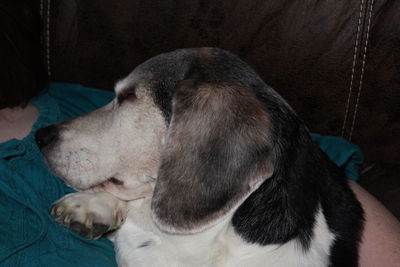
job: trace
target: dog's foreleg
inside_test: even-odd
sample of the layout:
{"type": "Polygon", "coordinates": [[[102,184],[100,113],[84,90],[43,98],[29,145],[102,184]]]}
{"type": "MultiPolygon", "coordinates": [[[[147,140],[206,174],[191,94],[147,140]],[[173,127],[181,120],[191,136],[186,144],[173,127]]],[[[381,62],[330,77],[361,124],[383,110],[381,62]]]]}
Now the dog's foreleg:
{"type": "Polygon", "coordinates": [[[127,214],[127,202],[118,198],[107,192],[102,192],[90,193],[80,192],[78,193],[71,193],[58,200],[54,205],[51,211],[51,215],[55,218],[56,221],[82,236],[89,239],[97,239],[107,232],[114,230],[120,227],[125,219],[127,214]]]}

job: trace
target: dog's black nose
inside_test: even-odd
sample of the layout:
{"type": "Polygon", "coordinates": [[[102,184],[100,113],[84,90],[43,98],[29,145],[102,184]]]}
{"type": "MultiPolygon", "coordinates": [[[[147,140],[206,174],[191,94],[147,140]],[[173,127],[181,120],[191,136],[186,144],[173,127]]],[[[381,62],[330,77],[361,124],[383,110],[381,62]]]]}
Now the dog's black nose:
{"type": "Polygon", "coordinates": [[[44,128],[39,129],[36,133],[35,136],[36,142],[39,148],[42,149],[46,146],[54,142],[58,139],[58,130],[56,126],[52,125],[49,126],[44,128]]]}

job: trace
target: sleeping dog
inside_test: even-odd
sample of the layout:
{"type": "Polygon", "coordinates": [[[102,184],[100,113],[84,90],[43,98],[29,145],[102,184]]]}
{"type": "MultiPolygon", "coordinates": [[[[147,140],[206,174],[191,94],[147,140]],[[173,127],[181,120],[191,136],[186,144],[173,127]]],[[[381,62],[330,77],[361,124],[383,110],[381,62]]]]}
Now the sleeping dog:
{"type": "Polygon", "coordinates": [[[115,86],[116,98],[106,106],[88,114],[38,131],[35,137],[50,167],[64,182],[80,192],[67,195],[56,202],[51,212],[57,221],[91,240],[107,233],[115,245],[118,264],[122,266],[186,266],[264,266],[341,267],[358,265],[358,247],[363,225],[363,210],[350,189],[342,172],[314,143],[307,128],[291,107],[246,64],[234,55],[216,48],[181,49],[154,57],[140,65],[115,86]]]}

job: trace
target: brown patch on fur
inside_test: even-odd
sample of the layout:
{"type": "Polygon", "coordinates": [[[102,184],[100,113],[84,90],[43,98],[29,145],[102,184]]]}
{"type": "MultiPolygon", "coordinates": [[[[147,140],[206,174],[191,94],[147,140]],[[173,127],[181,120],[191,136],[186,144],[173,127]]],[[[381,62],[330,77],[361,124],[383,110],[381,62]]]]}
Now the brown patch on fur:
{"type": "Polygon", "coordinates": [[[212,49],[205,47],[203,47],[198,49],[198,57],[200,60],[205,59],[209,59],[213,58],[212,49]]]}

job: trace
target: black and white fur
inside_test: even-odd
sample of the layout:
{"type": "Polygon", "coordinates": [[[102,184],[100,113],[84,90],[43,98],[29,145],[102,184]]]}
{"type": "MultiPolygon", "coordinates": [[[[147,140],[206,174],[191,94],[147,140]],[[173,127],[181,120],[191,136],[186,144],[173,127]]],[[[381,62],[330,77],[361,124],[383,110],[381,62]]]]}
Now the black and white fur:
{"type": "Polygon", "coordinates": [[[51,169],[70,185],[82,192],[65,196],[55,204],[52,213],[59,222],[88,238],[97,238],[104,233],[116,229],[110,236],[115,245],[119,266],[276,266],[331,267],[358,266],[358,250],[363,224],[363,210],[350,189],[342,171],[327,158],[314,143],[307,128],[288,104],[247,65],[234,55],[216,48],[200,48],[179,50],[154,57],[137,67],[131,74],[116,85],[116,99],[108,105],[87,115],[39,131],[36,137],[51,169]]]}

